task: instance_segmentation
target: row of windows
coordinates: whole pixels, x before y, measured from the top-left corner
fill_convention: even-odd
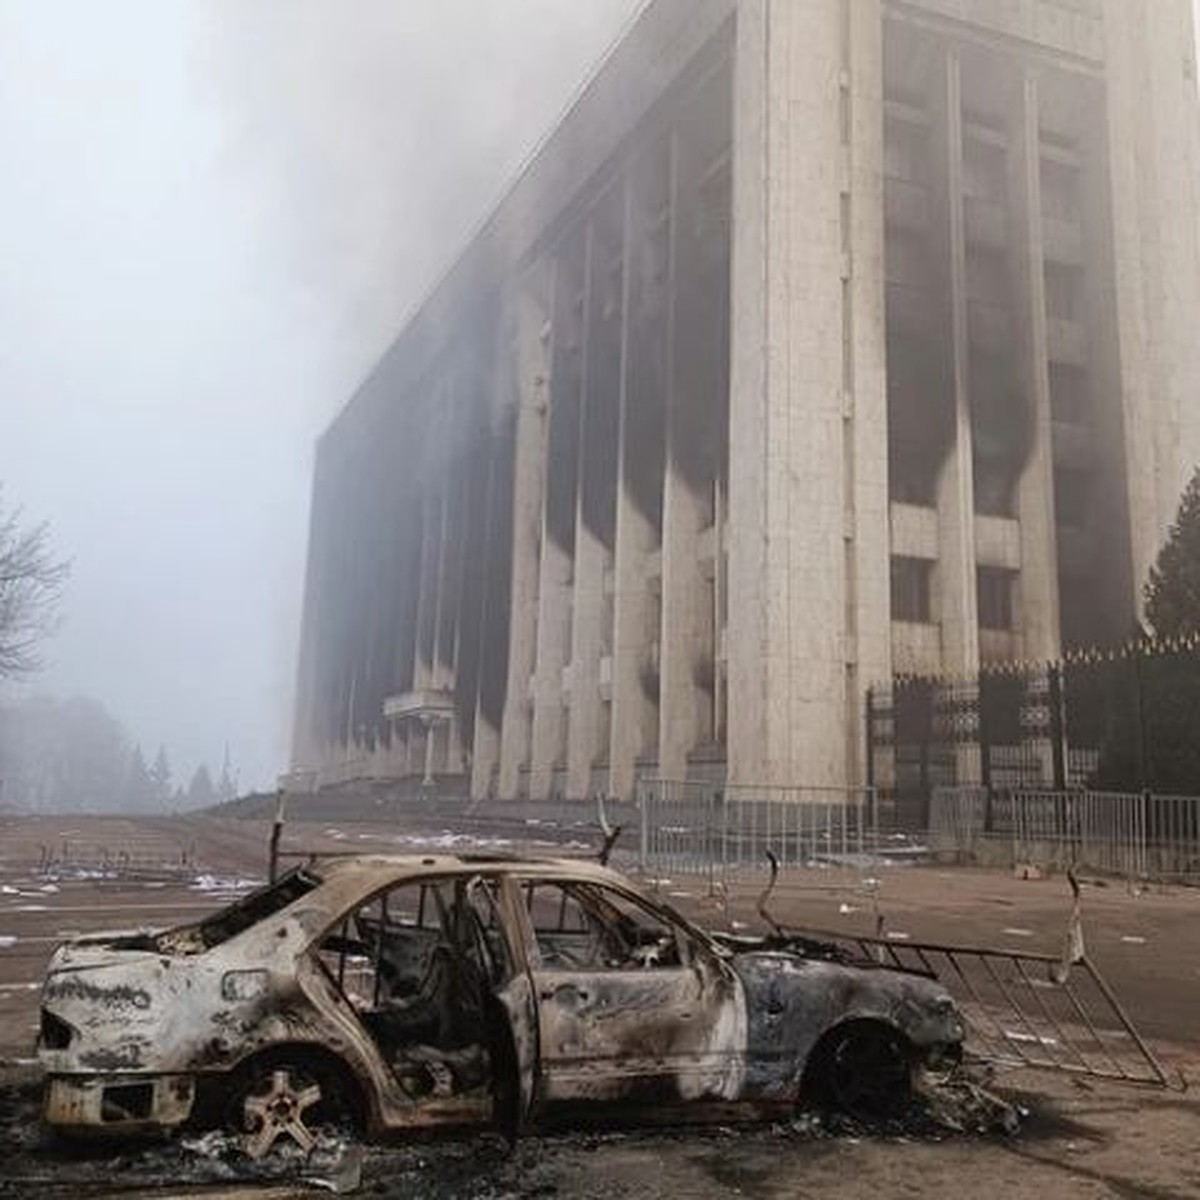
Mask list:
[[[922,624],[933,624],[933,580],[935,564],[932,560],[905,556],[893,556],[891,560],[891,614],[894,621]],[[981,565],[977,571],[978,619],[980,627],[985,630],[1010,631],[1014,628],[1014,595],[1017,572],[1008,569]]]
[[[928,129],[922,124],[891,119],[887,121],[884,148],[884,168],[886,178],[929,187],[932,173]],[[1006,149],[993,143],[967,137],[963,147],[963,188],[966,195],[1004,203],[1008,192]],[[1040,162],[1041,212],[1046,217],[1075,223],[1081,219],[1081,172],[1079,167],[1044,156]]]
[[[1012,274],[1006,252],[998,248],[972,245],[967,248],[966,273],[968,299],[972,302],[1002,307],[1011,303]],[[889,229],[886,240],[887,282],[913,288],[932,288],[936,283],[926,240],[922,235],[905,230]],[[1083,269],[1078,265],[1047,261],[1044,266],[1045,305],[1047,318],[1074,321],[1084,320],[1085,292]]]

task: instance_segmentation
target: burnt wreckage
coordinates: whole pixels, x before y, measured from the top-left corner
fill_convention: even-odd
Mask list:
[[[44,982],[39,1053],[47,1075],[44,1119],[58,1130],[115,1134],[222,1125],[238,1134],[247,1153],[258,1158],[283,1138],[309,1149],[321,1124],[348,1120],[373,1135],[430,1127],[496,1124],[509,1133],[560,1118],[614,1113],[633,1118],[779,1115],[806,1099],[868,1111],[886,1109],[906,1095],[916,1070],[956,1062],[964,1039],[964,1016],[946,988],[930,976],[798,938],[730,938],[703,932],[605,867],[583,862],[439,857],[360,857],[304,866],[201,923],[167,931],[77,939],[56,951]]]

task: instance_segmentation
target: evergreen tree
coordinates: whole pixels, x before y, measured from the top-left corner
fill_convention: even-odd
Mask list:
[[[216,790],[218,803],[227,803],[237,798],[236,770],[232,768],[228,744],[226,744],[223,761],[221,774]]]
[[[122,807],[128,811],[138,813],[146,811],[153,807],[153,784],[140,746],[135,744],[129,754],[127,764]]]
[[[1196,471],[1184,492],[1177,517],[1160,552],[1145,589],[1147,621],[1158,638],[1171,638],[1200,632],[1200,470]]]
[[[1200,652],[1169,644],[1175,640],[1200,634],[1200,471],[1196,472],[1185,490],[1176,519],[1172,525],[1145,587],[1146,615],[1157,651],[1141,661],[1135,682],[1141,708],[1140,723],[1144,733],[1144,768],[1148,788],[1160,794],[1200,794]]]
[[[165,749],[161,744],[149,773],[156,809],[163,810],[167,808],[172,796],[172,783],[171,770]]]
[[[188,787],[186,798],[186,802],[189,809],[202,809],[210,807],[216,802],[216,793],[209,770],[206,764],[201,763],[197,768]]]

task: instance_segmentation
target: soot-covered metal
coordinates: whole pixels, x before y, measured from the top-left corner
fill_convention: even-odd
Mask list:
[[[901,1102],[922,1067],[954,1060],[964,1036],[964,1020],[947,990],[933,979],[794,938],[745,939],[708,935],[604,866],[584,862],[383,856],[334,860],[293,874],[196,927],[67,943],[55,953],[44,985],[41,1057],[48,1080],[45,1120],[64,1131],[116,1134],[224,1125],[252,1157],[264,1155],[282,1141],[307,1149],[326,1124],[357,1125],[370,1136],[444,1126],[492,1126],[514,1136],[527,1127],[572,1119],[660,1120],[667,1114],[698,1120],[785,1113],[806,1099],[873,1110]]]

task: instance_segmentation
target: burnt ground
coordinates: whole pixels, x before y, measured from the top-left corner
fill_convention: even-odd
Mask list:
[[[994,1086],[1024,1112],[1019,1134],[959,1134],[918,1113],[890,1128],[869,1129],[802,1116],[789,1125],[760,1128],[590,1132],[526,1139],[511,1153],[492,1136],[370,1149],[364,1154],[360,1194],[434,1200],[513,1197],[806,1197],[960,1197],[967,1188],[980,1198],[1115,1197],[1121,1200],[1175,1200],[1200,1196],[1200,1162],[1194,1156],[1200,1097],[1026,1071],[999,1076]],[[192,920],[264,873],[264,823],[186,819],[121,821],[73,817],[0,819],[0,1196],[286,1196],[312,1193],[297,1182],[248,1178],[215,1141],[74,1151],[46,1143],[37,1125],[37,1077],[32,1055],[40,974],[56,941],[75,932]],[[875,896],[891,934],[911,938],[1057,952],[1068,907],[1063,880],[1017,880],[999,873],[927,866],[875,870],[878,889],[865,888],[862,870],[809,870],[786,876],[771,907],[779,920],[811,927],[869,934],[876,922]],[[1200,892],[1134,889],[1092,880],[1083,893],[1088,949],[1165,1062],[1200,1079],[1200,1036],[1194,1016],[1200,968]],[[702,877],[658,880],[659,893],[703,924],[759,928],[753,905],[762,880],[747,878],[722,899]],[[444,832],[404,833],[392,827],[322,824],[289,829],[289,844],[327,848],[452,849]],[[324,1167],[327,1182],[354,1165],[332,1149]]]

